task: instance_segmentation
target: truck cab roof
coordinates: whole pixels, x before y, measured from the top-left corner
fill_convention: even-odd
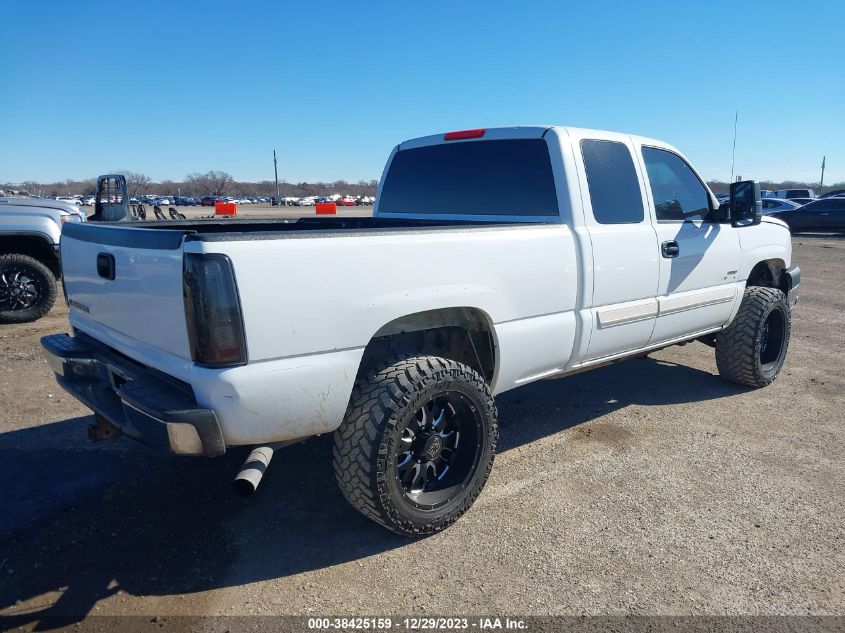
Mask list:
[[[531,138],[542,138],[551,130],[559,131],[566,135],[583,136],[602,138],[627,137],[640,144],[669,149],[675,152],[680,153],[676,148],[663,141],[643,136],[604,130],[557,125],[530,125],[526,126],[516,126],[485,128],[455,132],[446,132],[414,138],[401,142],[394,150],[402,150],[431,145],[457,141],[518,139]],[[476,132],[477,135],[447,139],[449,134],[461,134],[466,132]]]

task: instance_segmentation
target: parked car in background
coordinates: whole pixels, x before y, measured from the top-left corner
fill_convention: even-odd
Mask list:
[[[767,215],[784,211],[791,211],[800,208],[802,205],[791,200],[774,198],[764,198],[762,201],[762,205],[763,213]]]
[[[82,204],[85,206],[93,206],[95,203],[95,197],[93,196],[87,196],[82,199]]]
[[[339,198],[335,201],[338,206],[356,206],[357,201],[353,196],[347,195]]]
[[[211,207],[215,206],[215,203],[219,201],[224,201],[223,197],[217,196],[203,196],[199,201],[200,206],[211,206]]]
[[[776,197],[776,193],[770,190],[761,189],[760,191],[761,199],[763,198],[772,197]]]
[[[800,197],[794,198],[787,199],[799,205],[804,205],[808,204],[817,200],[816,198]]]
[[[0,323],[22,323],[34,321],[46,315],[52,307],[58,294],[57,281],[60,277],[59,243],[63,224],[70,222],[79,223],[87,221],[86,214],[74,203],[48,199],[26,198],[0,198]]]
[[[298,199],[295,203],[296,206],[314,206],[316,201],[314,197],[305,197]]]
[[[816,200],[791,210],[786,210],[770,214],[770,217],[776,218],[786,222],[793,233],[812,231],[823,231],[840,232],[845,231],[845,197],[832,197]]]
[[[841,189],[837,190],[834,190],[826,193],[820,196],[820,198],[839,197],[845,197],[845,189]]]
[[[816,197],[813,189],[797,188],[795,189],[782,189],[777,191],[776,197],[788,199],[799,198],[810,198],[815,199]]]

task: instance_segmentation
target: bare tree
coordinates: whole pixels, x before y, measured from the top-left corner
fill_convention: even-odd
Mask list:
[[[221,171],[211,170],[205,174],[212,194],[219,196],[226,192],[226,190],[234,181],[233,177],[228,173]]]
[[[233,177],[226,172],[214,170],[211,170],[203,174],[195,173],[188,174],[185,178],[185,183],[196,193],[206,193],[218,196],[223,195],[229,187],[234,181]]]
[[[205,185],[206,185],[203,175],[199,173],[196,172],[187,174],[184,180],[185,187],[192,195],[197,196],[206,193]]]
[[[129,197],[134,197],[143,189],[149,186],[152,180],[145,174],[126,170],[121,172],[119,171],[115,173],[122,173],[126,179]]]
[[[37,195],[40,191],[42,189],[42,185],[34,181],[26,181],[20,184],[23,190],[30,195]]]

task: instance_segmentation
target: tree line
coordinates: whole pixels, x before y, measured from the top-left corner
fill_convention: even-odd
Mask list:
[[[820,186],[818,182],[805,182],[788,180],[786,181],[758,181],[761,190],[776,191],[780,189],[812,189],[816,195],[821,195],[830,191],[845,189],[845,182],[832,183],[828,185]],[[721,181],[708,181],[708,185],[714,193],[729,193],[730,183]]]
[[[269,180],[255,182],[237,181],[226,171],[213,170],[203,173],[190,173],[181,181],[165,180],[154,183],[146,174],[127,170],[116,170],[112,172],[126,176],[128,194],[132,197],[146,194],[153,195],[177,195],[197,197],[207,195],[276,196],[276,184]],[[339,180],[332,182],[303,182],[297,183],[279,182],[279,192],[281,196],[298,197],[338,194],[375,196],[378,180],[360,181],[355,183]],[[96,189],[96,177],[82,180],[69,179],[62,182],[44,183],[29,181],[14,185],[1,185],[0,189],[9,189],[32,195],[46,196],[93,195]]]
[[[189,174],[181,181],[164,180],[160,182],[154,182],[144,173],[125,170],[118,170],[112,173],[122,173],[127,179],[128,194],[132,197],[145,194],[194,196],[213,195],[269,196],[276,195],[275,182],[267,180],[255,182],[237,181],[227,172],[216,170]],[[280,196],[299,197],[338,194],[362,196],[375,196],[378,180],[367,181],[361,180],[355,183],[340,180],[332,182],[321,182],[279,183]],[[25,182],[18,185],[5,185],[0,188],[18,191],[32,195],[49,196],[94,195],[96,187],[96,178],[81,180],[69,180],[51,183]],[[760,188],[775,191],[779,189],[800,188],[812,188],[818,196],[834,189],[845,189],[845,182],[839,182],[821,187],[816,183],[789,181],[760,181]],[[730,183],[719,181],[707,181],[710,188],[717,193],[728,193]]]

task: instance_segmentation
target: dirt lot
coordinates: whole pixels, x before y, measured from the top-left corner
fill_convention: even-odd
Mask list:
[[[278,453],[256,497],[244,501],[230,494],[230,481],[245,454],[239,449],[213,461],[160,455],[129,441],[93,446],[85,442],[88,411],[58,389],[38,349],[42,334],[67,330],[64,304],[38,324],[0,327],[0,627],[33,627],[43,616],[102,614],[335,614],[845,614],[845,290],[845,239],[795,238],[795,258],[803,270],[802,300],[796,310],[791,347],[784,372],[773,386],[756,392],[729,385],[716,377],[713,351],[699,342],[562,380],[539,382],[500,397],[501,442],[492,477],[475,507],[450,530],[416,543],[389,534],[348,507],[333,484],[329,438],[319,438]]]

